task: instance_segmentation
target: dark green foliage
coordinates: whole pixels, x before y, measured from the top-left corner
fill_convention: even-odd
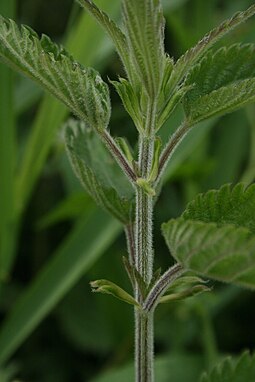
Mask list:
[[[23,26],[19,29],[17,25],[11,20],[6,19],[0,16],[0,59],[18,71],[34,80],[65,104],[75,114],[95,129],[99,130],[107,127],[109,122],[111,110],[110,104],[109,91],[107,86],[101,78],[98,72],[91,68],[86,69],[72,59],[70,55],[66,53],[64,49],[56,45],[47,37],[43,36],[40,40],[36,33],[30,28]]]
[[[255,199],[255,185],[245,189],[243,185],[239,184],[232,189],[229,185],[223,187],[218,191],[210,191],[204,195],[199,195],[195,201],[190,203],[181,217],[177,219],[173,219],[163,225],[163,232],[171,253],[185,268],[222,281],[235,283],[250,288],[255,288],[255,246],[254,223]]]
[[[16,76],[15,81],[15,116],[18,120],[17,133],[17,154],[15,159],[5,134],[9,131],[5,111],[14,112],[8,100],[12,97],[4,80],[6,71],[2,71],[0,93],[7,102],[1,103],[1,144],[9,154],[2,159],[0,174],[1,182],[9,188],[7,163],[13,163],[15,168],[15,189],[10,188],[9,196],[15,195],[17,202],[12,211],[15,219],[3,229],[4,214],[0,213],[0,231],[13,248],[17,247],[18,260],[7,284],[0,284],[0,315],[3,322],[0,329],[0,379],[43,382],[132,381],[134,373],[131,363],[133,352],[132,308],[114,299],[92,294],[89,285],[90,280],[107,277],[127,290],[130,286],[121,264],[121,256],[127,256],[120,224],[106,214],[97,210],[89,194],[104,208],[125,224],[132,220],[133,191],[92,130],[108,126],[110,108],[107,84],[98,82],[97,72],[86,68],[91,75],[91,92],[81,91],[77,81],[72,88],[51,82],[51,67],[64,71],[64,62],[71,60],[71,70],[83,71],[83,66],[96,66],[106,79],[121,76],[120,82],[115,82],[123,103],[141,133],[144,122],[148,94],[158,90],[156,116],[159,139],[151,179],[155,179],[160,152],[183,117],[180,105],[182,101],[190,114],[200,94],[204,97],[209,93],[208,107],[217,106],[219,116],[223,103],[227,111],[251,99],[249,65],[254,63],[253,49],[246,45],[236,45],[212,53],[207,51],[219,39],[254,14],[254,4],[248,11],[240,12],[233,18],[227,19],[235,11],[249,6],[253,1],[247,0],[219,0],[163,0],[165,18],[169,21],[166,31],[166,51],[176,58],[203,35],[209,27],[224,21],[178,60],[162,55],[163,35],[147,33],[144,13],[137,48],[143,52],[144,46],[139,42],[148,40],[158,53],[144,61],[134,59],[119,16],[119,0],[81,0],[77,1],[96,18],[115,44],[122,63],[118,62],[112,46],[88,13],[78,8],[70,12],[71,0],[55,1],[17,0],[18,13],[9,17],[31,24],[38,31],[53,31],[54,40],[61,41],[83,65],[78,65],[66,51],[44,36],[40,39],[29,27],[15,29],[23,44],[17,51],[27,59],[26,64],[34,64],[26,54],[23,37],[29,36],[27,43],[34,49],[38,43],[41,69],[41,56],[48,62],[47,73],[33,79],[46,88],[41,79],[47,80],[53,95],[61,90],[61,99],[77,117],[85,119],[86,133],[80,131],[75,141],[79,155],[73,158],[85,189],[81,190],[63,151],[63,142],[56,133],[68,112],[60,103],[49,96],[43,100],[37,114],[36,107],[42,94],[33,83]],[[185,299],[207,289],[212,285],[195,276],[185,274],[165,293],[168,301],[182,299],[186,301],[161,304],[156,314],[155,343],[156,382],[197,382],[203,370],[209,370],[223,354],[240,352],[245,348],[254,348],[253,322],[253,293],[232,286],[214,283],[212,291],[193,298]],[[174,153],[164,181],[163,194],[156,197],[154,238],[156,260],[155,269],[161,265],[163,272],[171,264],[160,235],[159,224],[174,216],[179,216],[185,205],[199,193],[227,182],[254,181],[254,108],[250,107],[233,115],[208,121],[193,129]],[[216,259],[221,249],[227,253],[232,262],[226,265],[217,264],[217,269],[209,270],[215,278],[253,287],[255,275],[246,273],[252,259],[253,213],[253,188],[244,190],[242,185],[234,188],[227,186],[219,192],[214,191],[199,197],[187,207],[183,217],[172,223],[180,235],[185,224],[187,228],[181,248],[176,248],[186,265],[190,265],[185,252],[188,246],[200,250],[201,241],[205,244],[204,267],[207,260]],[[111,128],[113,134],[127,136],[135,150],[126,150],[125,143],[114,139],[131,164],[136,168],[137,153],[134,143],[138,135],[111,88],[113,109]],[[235,86],[215,98],[211,93],[220,90],[214,88],[215,82],[205,80],[217,78],[219,87],[224,87],[227,74],[229,83],[246,80],[242,89],[248,98],[235,100]],[[255,41],[254,28],[247,22],[226,43],[237,41]],[[132,284],[136,282],[145,296],[147,289],[140,274],[128,266]],[[67,34],[60,35],[59,20],[63,20],[63,8],[70,17]],[[251,382],[253,375],[239,373],[231,360],[230,382],[237,376]],[[99,101],[99,113],[88,116],[85,110],[93,98]],[[164,24],[160,6],[154,15],[155,25]],[[209,382],[214,372],[218,382],[224,373],[214,371],[201,381]],[[255,360],[249,356],[242,366],[247,371]],[[244,63],[244,77],[237,78],[236,62],[241,68]],[[224,63],[232,68],[220,81]],[[72,92],[79,97],[79,103],[70,105]],[[199,118],[208,118],[211,114],[199,109]],[[1,206],[7,205],[6,193],[1,192]],[[0,273],[3,258],[8,260],[8,252],[0,253]],[[0,0],[0,13],[6,14],[1,6],[14,0]],[[156,271],[149,287],[160,277],[160,271]],[[7,365],[12,356],[17,372]],[[200,269],[193,255],[195,273]],[[144,92],[141,87],[154,77]],[[82,286],[72,288],[81,277]],[[18,227],[17,237],[13,234],[15,223]],[[92,94],[96,85],[99,99]],[[229,252],[230,248],[236,248],[240,253]],[[208,73],[201,70],[206,62]],[[140,2],[132,1],[138,10]],[[244,275],[234,273],[237,267]],[[224,204],[219,200],[225,192]],[[205,225],[211,238],[207,240]]]
[[[255,380],[255,356],[250,355],[248,352],[245,352],[239,359],[235,360],[228,358],[215,367],[213,369],[210,373],[203,375],[200,381],[203,382],[251,382]]]
[[[99,205],[109,212],[123,223],[128,225],[133,219],[133,190],[126,178],[110,155],[106,150],[95,133],[84,124],[71,119],[66,128],[66,145],[71,162],[75,172],[84,188]]]
[[[185,84],[193,87],[186,95],[184,101],[184,107],[187,117],[192,124],[215,115],[232,111],[254,100],[255,74],[255,46],[252,44],[239,45],[241,44],[235,44],[228,48],[222,48],[214,53],[210,52],[204,57],[200,63],[193,67],[187,77]]]
[[[164,19],[160,0],[149,0],[145,2],[141,0],[123,0],[123,12],[124,24],[127,40],[127,47],[132,58],[133,70],[144,85],[147,91],[150,96],[155,96],[158,94],[164,70],[166,58],[164,52],[163,39],[164,41]]]

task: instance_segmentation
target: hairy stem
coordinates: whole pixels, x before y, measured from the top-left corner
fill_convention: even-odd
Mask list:
[[[180,264],[175,264],[175,265],[167,270],[153,287],[149,293],[144,303],[143,310],[149,312],[153,312],[158,303],[160,298],[165,292],[168,289],[172,282],[176,280],[184,271],[181,266]]]
[[[109,150],[112,155],[124,172],[131,182],[133,185],[136,181],[137,177],[133,169],[130,165],[127,159],[121,150],[118,146],[113,138],[107,130],[100,132],[100,136],[103,142]]]
[[[135,265],[137,269],[143,278],[148,285],[152,277],[153,269],[153,260],[152,237],[152,229],[153,207],[153,198],[147,194],[146,194],[144,190],[140,188],[137,188],[136,195],[136,209],[137,207],[136,216],[136,230],[135,234],[136,238],[136,252]]]
[[[145,190],[137,185],[136,190],[136,210],[135,233],[135,266],[143,278],[147,285],[148,285],[152,277],[153,271],[153,244],[152,240],[153,220],[153,197],[147,194]],[[136,382],[153,382],[154,378],[153,367],[153,313],[143,312],[137,309],[135,311],[135,348],[136,370]],[[145,136],[140,136],[139,149],[139,175],[146,180],[149,177],[153,161],[155,137],[154,134],[155,129],[156,109],[155,102],[150,102],[148,106],[146,123],[145,128]],[[136,298],[142,304],[143,298],[137,285],[135,292]]]
[[[151,382],[154,380],[153,351],[153,313],[149,314],[143,314],[140,310],[140,313],[137,309],[136,316],[136,340],[135,344],[136,350],[136,382]]]

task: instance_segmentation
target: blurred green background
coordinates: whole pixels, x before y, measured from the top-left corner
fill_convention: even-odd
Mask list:
[[[132,360],[133,354],[133,315],[132,308],[108,296],[92,295],[88,281],[105,277],[130,289],[120,258],[126,254],[125,239],[120,225],[112,218],[98,209],[90,197],[83,192],[72,172],[64,150],[63,137],[63,123],[68,117],[68,111],[31,82],[17,75],[0,65],[0,331],[0,382],[20,381],[29,382],[128,382],[133,380]],[[236,355],[244,349],[254,349],[255,293],[213,282],[213,291],[185,301],[162,306],[156,313],[155,341],[157,382],[196,382],[203,370],[208,369],[226,354]],[[252,183],[255,175],[255,107],[251,106],[233,114],[204,123],[192,132],[177,151],[167,171],[164,188],[156,206],[155,217],[155,231],[156,265],[166,269],[172,262],[160,233],[161,223],[180,214],[187,202],[199,192],[218,187],[224,183],[241,181]],[[109,40],[93,20],[70,0],[0,0],[0,13],[30,26],[38,32],[47,34],[54,40],[61,43],[84,65],[96,67],[105,78],[116,79],[118,74],[123,75],[122,67]],[[176,58],[222,20],[252,4],[251,0],[164,0],[166,22],[166,50]],[[136,141],[136,130],[111,86],[113,112],[110,126],[114,135],[127,136],[133,146]],[[221,44],[230,44],[238,41],[255,42],[254,18],[226,38]],[[120,0],[97,0],[96,3],[109,13],[114,20],[119,20]],[[163,140],[175,129],[182,116],[181,110],[177,110],[172,119],[165,124],[162,133]]]

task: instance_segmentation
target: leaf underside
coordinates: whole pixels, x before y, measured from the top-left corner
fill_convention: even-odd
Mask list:
[[[92,127],[96,129],[101,129],[107,127],[110,117],[111,110],[110,103],[109,90],[107,84],[103,82],[100,76],[94,69],[90,68],[86,69],[76,62],[73,59],[62,47],[54,44],[47,36],[43,35],[40,40],[38,36],[31,28],[24,26],[18,27],[14,21],[0,17],[0,60],[8,65],[36,82],[66,105],[71,111],[81,119],[85,121]]]
[[[106,150],[94,131],[90,129],[83,123],[71,120],[67,123],[66,132],[66,145],[70,161],[77,176],[85,189],[95,201],[100,206],[123,223],[128,224],[133,218],[133,189],[114,161]]]
[[[237,361],[235,361],[229,357],[219,364],[215,366],[209,374],[205,374],[201,377],[200,382],[250,382],[255,381],[255,356],[251,355],[247,352],[246,352],[240,356]]]
[[[246,287],[254,289],[255,283],[255,185],[246,188],[241,183],[232,188],[230,185],[223,186],[219,191],[210,191],[204,195],[199,195],[194,201],[190,203],[181,217],[177,219],[173,219],[163,225],[163,233],[171,253],[178,262],[185,268],[205,276],[213,278],[224,282],[229,282]]]
[[[255,44],[235,44],[227,48],[221,48],[214,53],[210,52],[202,59],[200,63],[194,66],[189,73],[185,82],[186,86],[194,86],[184,97],[184,109],[187,117],[192,125],[193,124],[213,116],[233,111],[241,107],[250,102],[253,102],[255,98]]]

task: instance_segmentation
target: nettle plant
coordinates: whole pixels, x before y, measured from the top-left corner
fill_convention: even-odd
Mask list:
[[[113,137],[108,128],[111,112],[110,94],[108,86],[94,69],[81,67],[63,48],[56,45],[46,36],[40,37],[27,26],[19,27],[11,20],[0,17],[0,59],[14,69],[31,78],[65,104],[77,118],[66,122],[66,147],[73,168],[85,189],[99,205],[110,213],[122,223],[126,234],[128,251],[128,258],[124,257],[124,265],[132,285],[133,296],[109,280],[98,280],[91,283],[94,291],[111,294],[135,306],[135,347],[136,381],[149,382],[154,380],[153,363],[153,323],[154,311],[160,303],[183,298],[206,291],[208,287],[200,277],[202,276],[255,289],[255,185],[246,188],[241,183],[234,186],[225,185],[219,190],[210,191],[191,202],[180,217],[163,224],[162,231],[175,264],[163,273],[153,270],[154,255],[153,236],[153,210],[161,189],[164,172],[176,148],[193,127],[211,117],[233,111],[255,100],[255,44],[236,44],[213,51],[209,50],[218,40],[255,14],[255,4],[243,12],[239,12],[209,33],[175,62],[164,50],[164,19],[160,0],[122,0],[122,28],[118,26],[90,0],[78,0],[79,4],[92,14],[112,39],[127,76],[111,83],[119,95],[138,132],[138,158],[136,158],[126,139]],[[233,381],[240,370],[246,381],[254,379],[254,363],[246,353],[235,367],[228,362],[222,368],[202,377],[202,381]],[[184,120],[178,129],[172,134],[163,148],[158,132],[181,102],[184,110]]]

